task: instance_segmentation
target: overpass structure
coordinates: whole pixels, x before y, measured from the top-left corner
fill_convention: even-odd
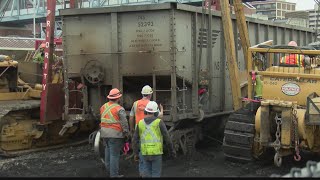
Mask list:
[[[33,23],[34,19],[35,19],[37,23],[44,22],[46,15],[46,4],[47,0],[0,0],[0,25],[4,25],[11,24],[9,25],[22,24]],[[170,2],[187,3],[197,3],[201,4],[202,0],[77,0],[77,8],[92,8],[105,7],[127,5],[145,4],[160,3]],[[59,10],[61,9],[70,8],[70,0],[57,0],[56,11],[56,16],[59,17]]]
[[[13,24],[23,24],[32,23],[35,19],[37,23],[44,22],[46,14],[46,6],[47,0],[0,0],[0,25]],[[149,4],[159,3],[174,2],[180,3],[191,4],[201,6],[203,0],[77,0],[77,8],[92,8],[105,7],[126,5]],[[60,17],[59,16],[59,9],[70,8],[70,0],[57,0],[56,11],[56,16]],[[254,0],[243,0],[243,2],[250,2]],[[217,2],[219,0],[212,0],[213,2]]]

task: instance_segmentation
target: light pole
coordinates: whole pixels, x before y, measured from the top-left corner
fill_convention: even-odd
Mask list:
[[[36,37],[36,24],[35,26],[36,22],[35,20],[36,18],[36,0],[33,0],[33,11],[34,9],[33,18],[33,35],[35,39]]]
[[[316,23],[315,27],[316,33],[314,42],[315,41],[317,41],[318,37],[318,27],[319,13],[319,9],[320,1],[318,0],[314,0],[318,6],[315,12],[317,13],[315,13],[316,15]]]

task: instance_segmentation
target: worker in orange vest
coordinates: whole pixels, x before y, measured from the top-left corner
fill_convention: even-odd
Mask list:
[[[304,59],[305,59],[304,55],[298,54],[288,54],[290,55],[285,55],[285,56],[281,58],[280,63],[280,64],[291,65],[297,65],[301,67],[304,66]],[[290,46],[297,47],[297,43],[294,41],[290,41],[288,44],[288,46]]]
[[[144,110],[147,104],[149,103],[152,96],[153,91],[151,87],[148,85],[147,85],[143,87],[141,93],[143,97],[141,99],[134,102],[130,113],[129,122],[131,134],[131,138],[133,135],[135,130],[135,126],[139,123],[139,121],[145,118]],[[143,176],[143,172],[142,171],[144,167],[143,168],[143,163],[142,158],[140,158],[139,163],[139,168],[140,176]],[[158,116],[160,118],[162,118],[163,114],[163,108],[161,104],[160,105],[160,112]]]
[[[122,96],[121,92],[116,88],[115,88],[110,91],[108,96],[109,102],[105,103],[100,109],[101,118],[100,129],[101,136],[104,140],[106,145],[105,150],[105,163],[108,173],[108,167],[109,169],[110,177],[123,177],[123,175],[119,175],[119,161],[121,148],[123,147],[125,141],[128,137],[129,133],[129,129],[125,111],[123,107],[118,104],[121,96]]]

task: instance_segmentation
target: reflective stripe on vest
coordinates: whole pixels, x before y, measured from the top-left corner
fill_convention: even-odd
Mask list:
[[[144,98],[142,99],[141,99],[137,101],[134,103],[135,113],[135,124],[138,124],[140,120],[144,119],[144,110],[146,106],[150,100],[145,98]]]
[[[281,58],[280,63],[284,64],[293,65],[297,65],[302,66],[303,64],[304,55],[294,54],[289,54],[291,55],[287,55]]]
[[[114,129],[118,131],[122,131],[122,129],[121,124],[120,124],[118,115],[116,114],[121,107],[121,106],[115,103],[112,103],[112,104],[109,102],[103,105],[105,109],[103,111],[101,115],[101,121],[100,126],[106,128],[110,128]]]
[[[152,122],[153,123],[147,124],[145,123],[144,119],[140,121],[138,125],[139,129],[139,133],[141,144],[140,142],[141,148],[141,154],[144,155],[159,155],[163,154],[163,139],[160,128],[159,123],[160,125],[160,119],[157,119]]]

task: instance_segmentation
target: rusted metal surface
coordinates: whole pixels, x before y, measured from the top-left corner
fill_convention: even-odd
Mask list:
[[[46,113],[46,121],[55,120],[60,120],[63,112],[64,99],[63,84],[54,84],[48,83],[47,86],[47,108],[48,106]]]

